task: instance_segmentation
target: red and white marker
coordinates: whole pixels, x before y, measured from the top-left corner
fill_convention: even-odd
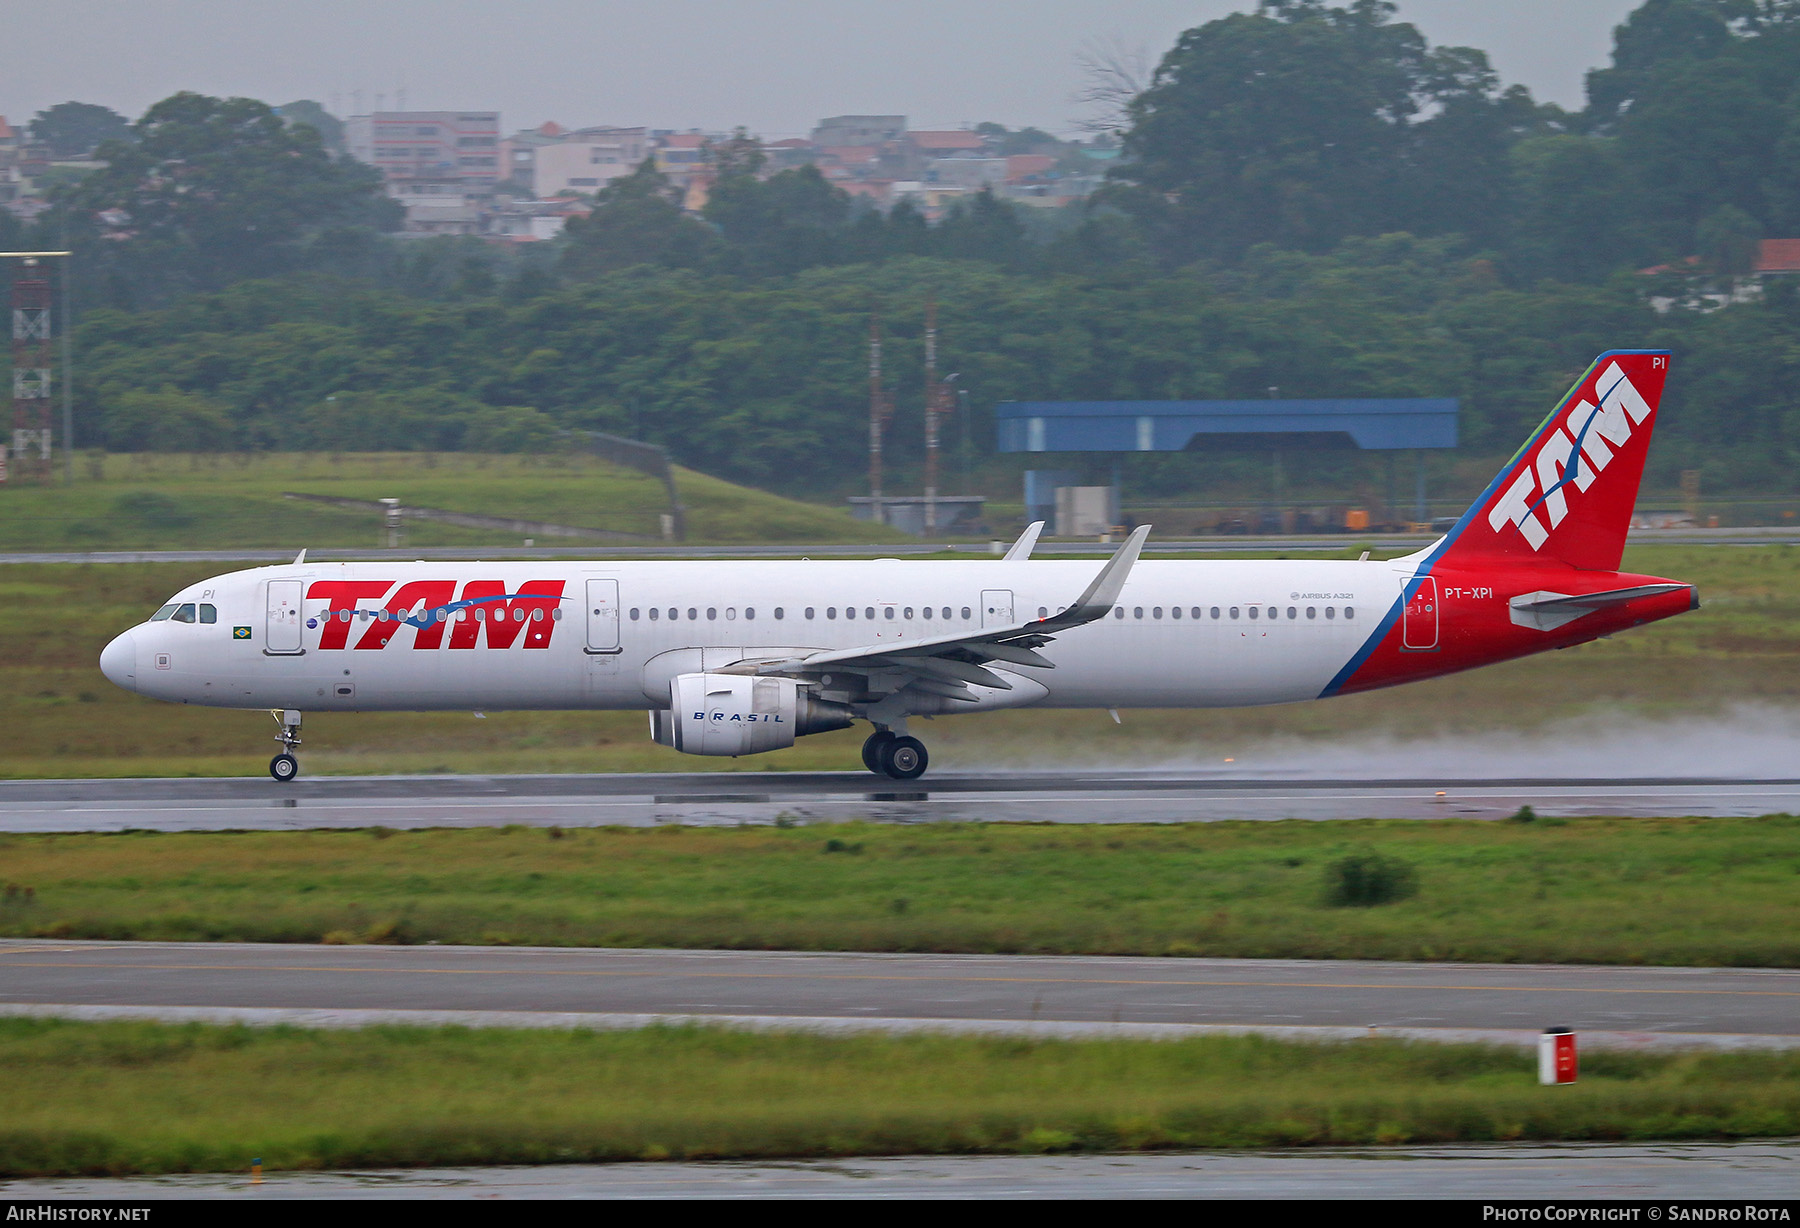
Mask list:
[[[1538,1066],[1539,1082],[1544,1085],[1571,1084],[1577,1081],[1578,1063],[1575,1032],[1566,1028],[1549,1028],[1540,1035],[1538,1050]]]

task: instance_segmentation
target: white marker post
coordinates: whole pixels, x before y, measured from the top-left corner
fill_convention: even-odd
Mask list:
[[[1538,1050],[1538,1071],[1540,1085],[1572,1084],[1577,1081],[1578,1063],[1575,1032],[1566,1028],[1549,1028],[1540,1035]]]

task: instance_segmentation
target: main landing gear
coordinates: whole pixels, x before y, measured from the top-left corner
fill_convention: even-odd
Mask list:
[[[862,749],[863,762],[869,771],[901,780],[913,780],[923,775],[929,763],[929,755],[923,743],[916,738],[896,734],[889,730],[878,729],[866,740]]]
[[[283,747],[283,751],[271,759],[268,772],[277,783],[289,783],[297,776],[299,769],[298,761],[292,751],[302,743],[299,733],[303,714],[294,710],[274,710],[270,712],[282,728],[276,739]]]

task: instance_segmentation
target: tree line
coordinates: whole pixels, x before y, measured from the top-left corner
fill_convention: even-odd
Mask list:
[[[867,318],[884,316],[901,405],[918,404],[920,309],[928,292],[940,300],[947,356],[973,394],[976,446],[991,446],[988,412],[997,400],[1256,396],[1460,396],[1467,447],[1511,449],[1597,351],[1662,344],[1677,350],[1664,429],[1712,489],[1793,490],[1800,430],[1791,355],[1800,353],[1800,313],[1791,283],[1772,279],[1761,298],[1715,310],[1693,291],[1734,287],[1763,237],[1800,237],[1800,0],[1647,0],[1617,29],[1611,65],[1589,74],[1586,108],[1568,112],[1501,83],[1479,49],[1432,46],[1384,0],[1270,0],[1184,33],[1123,112],[1119,165],[1086,205],[1039,211],[977,193],[933,224],[905,203],[883,212],[850,197],[810,166],[766,175],[757,143],[743,135],[709,150],[717,180],[700,216],[688,215],[651,164],[610,183],[557,242],[508,251],[470,240],[392,238],[399,214],[371,170],[335,155],[308,109],[180,93],[98,146],[99,171],[61,187],[36,231],[0,213],[0,243],[68,240],[78,252],[84,431],[105,447],[542,448],[563,427],[595,427],[667,443],[685,464],[787,490],[847,483],[860,470]],[[1663,314],[1648,305],[1653,290],[1678,301]]]

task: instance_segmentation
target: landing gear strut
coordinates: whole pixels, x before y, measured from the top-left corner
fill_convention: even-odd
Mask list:
[[[292,752],[302,743],[299,734],[303,714],[294,710],[273,710],[271,714],[282,728],[276,739],[283,747],[283,751],[271,759],[269,766],[269,774],[277,783],[288,783],[297,776],[299,769],[298,760]]]
[[[929,755],[923,743],[916,738],[895,734],[888,730],[878,730],[865,741],[862,753],[864,762],[870,771],[900,780],[913,780],[923,775],[929,763]]]

